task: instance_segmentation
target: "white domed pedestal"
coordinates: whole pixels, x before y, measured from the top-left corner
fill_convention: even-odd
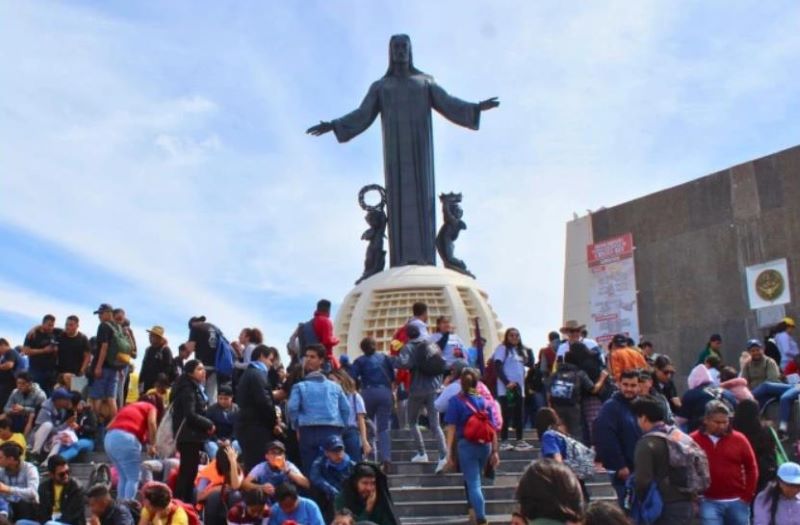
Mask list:
[[[337,354],[347,353],[352,358],[361,354],[359,343],[364,337],[371,336],[377,341],[379,351],[388,351],[393,333],[411,317],[412,305],[418,301],[428,304],[429,323],[432,331],[438,316],[449,316],[457,334],[466,344],[471,345],[475,336],[475,321],[477,317],[482,337],[486,339],[486,350],[491,352],[499,343],[499,332],[502,326],[488,302],[488,294],[480,288],[476,280],[451,270],[432,266],[404,266],[390,269],[375,275],[357,285],[344,299],[335,319],[335,332],[341,341],[336,350]]]

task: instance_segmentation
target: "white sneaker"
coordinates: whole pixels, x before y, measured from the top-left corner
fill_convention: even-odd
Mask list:
[[[425,463],[430,462],[426,453],[418,453],[413,457],[411,458],[411,462],[414,463]]]
[[[435,470],[435,474],[439,474],[443,472],[445,467],[447,464],[447,458],[445,457],[446,458],[441,458],[437,463],[436,469]]]
[[[500,451],[504,451],[513,450],[514,446],[507,441],[505,441],[500,444],[499,449]]]
[[[525,441],[518,441],[514,447],[515,452],[516,451],[529,451],[533,449],[533,446],[529,443]]]

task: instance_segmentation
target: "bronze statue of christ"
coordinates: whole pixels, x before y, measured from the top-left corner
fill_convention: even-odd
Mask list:
[[[333,130],[338,142],[345,142],[366,130],[380,113],[382,125],[385,183],[388,213],[390,265],[394,267],[408,265],[435,265],[436,250],[434,169],[431,109],[435,110],[455,124],[475,130],[479,128],[481,112],[499,106],[497,97],[472,104],[451,96],[434,81],[433,77],[416,69],[413,64],[410,39],[407,35],[393,35],[389,44],[389,68],[384,76],[372,84],[360,107],[342,117],[329,122],[325,121],[308,129],[307,133],[317,136]]]

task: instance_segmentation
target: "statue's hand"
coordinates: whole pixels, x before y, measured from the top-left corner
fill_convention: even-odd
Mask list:
[[[311,135],[318,136],[328,132],[332,131],[334,127],[332,122],[321,121],[320,124],[311,127],[307,129],[306,133]]]
[[[500,104],[498,97],[493,97],[482,101],[478,103],[480,111],[484,111],[498,107]]]

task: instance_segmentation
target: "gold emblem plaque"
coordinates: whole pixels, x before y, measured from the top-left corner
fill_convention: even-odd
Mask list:
[[[755,288],[758,295],[761,299],[768,301],[774,301],[783,294],[785,287],[785,281],[783,276],[779,271],[772,269],[768,269],[759,273],[755,281]]]

